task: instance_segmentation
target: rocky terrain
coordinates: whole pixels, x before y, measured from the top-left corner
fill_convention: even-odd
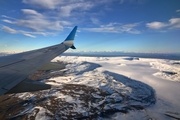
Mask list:
[[[145,113],[145,108],[151,105],[155,104],[156,100],[155,93],[154,89],[148,85],[139,81],[137,81],[122,75],[105,70],[105,71],[97,70],[102,66],[95,63],[84,61],[78,62],[74,62],[70,61],[67,65],[65,70],[47,71],[38,71],[29,77],[34,80],[37,80],[53,85],[52,89],[48,90],[33,92],[4,95],[0,97],[0,119],[26,120],[28,119],[30,120],[59,119],[63,120],[70,119],[96,119],[111,118],[112,114],[118,113],[123,115],[127,114],[131,111],[140,111]],[[149,119],[149,116],[147,116],[142,119]]]

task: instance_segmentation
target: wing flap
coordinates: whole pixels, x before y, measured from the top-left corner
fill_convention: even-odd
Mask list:
[[[17,76],[11,77],[7,79],[7,80],[9,84],[6,83],[4,87],[3,88],[7,90],[9,90],[15,86],[18,84],[16,83],[19,83],[27,78],[27,75],[20,75],[22,76],[18,75]],[[12,79],[13,77],[14,79],[15,80]]]
[[[44,90],[52,88],[51,87],[51,85],[45,84],[41,82],[31,80],[28,79],[24,80],[24,81],[20,83],[9,91],[8,90],[7,94],[12,93],[17,93],[26,92],[30,92],[40,90]]]
[[[17,71],[6,68],[7,69],[0,69],[0,84],[3,80],[4,79],[10,76],[11,75],[15,74]]]
[[[9,90],[6,90],[2,88],[0,88],[0,95],[6,94],[5,93]]]
[[[60,64],[52,62],[49,63],[40,68],[39,70],[57,70],[60,69],[58,70],[63,69],[65,68],[65,65],[64,64]]]

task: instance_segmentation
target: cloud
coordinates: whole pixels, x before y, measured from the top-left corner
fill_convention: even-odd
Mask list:
[[[176,11],[176,12],[180,12],[180,9],[179,9],[177,10]]]
[[[4,15],[1,15],[1,17],[9,19],[11,19],[15,20],[15,18]]]
[[[140,31],[135,29],[135,27],[139,25],[139,23],[136,23],[132,24],[126,24],[121,26],[121,31],[134,34],[139,34],[140,32]]]
[[[72,3],[65,5],[59,7],[60,16],[64,16],[67,17],[72,15],[74,14],[71,14],[73,10],[74,12],[76,9],[76,13],[80,13],[81,11],[84,12],[87,10],[91,9],[91,8],[95,5],[90,2],[78,2],[76,3]]]
[[[34,18],[36,19],[24,19],[16,21],[16,25],[31,29],[36,31],[40,31],[53,30],[61,30],[64,28],[62,27],[64,26],[60,25],[60,21],[55,21],[53,22],[39,18]]]
[[[148,2],[150,0],[119,0],[120,2],[118,3],[122,4],[124,3],[135,4],[144,4]]]
[[[31,9],[21,9],[21,10],[24,14],[28,14],[35,15],[38,17],[38,16],[41,17],[42,17],[42,15],[36,11]]]
[[[22,9],[22,11],[25,15],[25,18],[24,19],[20,19],[15,22],[15,24],[23,27],[29,28],[36,31],[54,30],[62,30],[63,28],[61,24],[60,25],[60,21],[54,21],[48,20],[48,18],[42,14],[37,12],[37,11],[29,9]]]
[[[61,0],[23,0],[22,2],[31,6],[36,8],[36,10],[40,10],[44,12],[41,15],[36,11],[24,9],[21,11],[28,16],[25,17],[30,19],[28,20],[35,20],[38,25],[31,25],[33,24],[29,21],[23,19],[23,21],[19,21],[18,24],[20,26],[24,26],[37,31],[42,30],[43,26],[45,26],[46,23],[52,21],[52,16],[57,20],[52,22],[54,23],[58,21],[61,26],[57,26],[58,24],[51,25],[47,24],[46,26],[47,26],[46,28],[50,30],[52,29],[57,30],[59,29],[62,30],[64,26],[73,25],[71,24],[73,23],[67,21],[67,17],[68,18],[71,18],[69,19],[70,20],[77,23],[86,21],[87,19],[91,19],[91,21],[95,24],[101,24],[97,21],[99,20],[92,16],[99,14],[98,13],[99,13],[103,14],[108,8],[111,9],[111,7],[110,6],[114,4],[112,3],[119,3],[119,1],[117,0],[104,0],[100,1],[94,0],[89,1],[85,0],[67,0],[69,1]],[[99,12],[93,10],[92,8],[99,8],[97,7],[102,7],[105,9],[104,10],[97,11]],[[43,20],[41,19],[41,22],[38,23],[38,20],[35,19],[39,18],[39,19],[42,18],[43,16]],[[66,23],[68,22],[68,24],[64,24],[63,24],[62,20],[66,20]],[[87,14],[86,13],[90,11],[91,11],[91,15]],[[48,27],[48,26],[55,26],[51,28]],[[31,17],[33,16],[39,16],[37,17]],[[42,23],[42,26],[39,25],[41,25]],[[55,17],[56,15],[56,19]]]
[[[28,33],[24,33],[23,35],[34,38],[35,38],[37,37]]]
[[[75,24],[77,24],[82,21],[83,23],[84,19],[84,15],[86,16],[88,14],[84,14],[88,11],[92,8],[99,5],[105,4],[111,2],[111,0],[96,1],[96,0],[89,1],[81,0],[67,0],[69,1],[61,0],[22,0],[23,3],[28,5],[35,9],[21,9],[21,14],[22,12],[21,18],[15,19],[10,19],[12,18],[5,15],[2,16],[7,19],[1,20],[4,22],[15,25],[21,29],[27,29],[31,31],[39,32],[54,31],[62,31],[66,26],[66,28],[73,24],[72,21],[77,23]],[[69,19],[67,19],[67,17],[72,17]],[[95,24],[95,20],[94,18],[94,22]]]
[[[106,33],[104,32],[111,33],[118,33],[118,30],[113,27],[102,27],[98,28],[84,28],[84,30],[87,30],[93,32],[103,32]]]
[[[89,1],[83,0],[67,0],[69,1],[63,0],[22,0],[23,3],[36,7],[38,7],[40,9],[48,9],[52,10],[54,9],[58,9],[64,6],[64,8],[68,9],[81,8],[84,10],[87,9],[91,8],[93,6],[97,6],[101,4],[106,4],[112,2],[112,0],[105,0],[101,1],[93,0]],[[117,1],[119,0],[114,0]]]
[[[72,15],[71,12],[75,10],[80,11],[88,10],[89,9],[93,6],[94,6],[93,1],[88,1],[80,0],[74,1],[76,0],[71,0],[67,1],[63,0],[23,0],[22,2],[26,4],[33,5],[31,6],[37,7],[41,9],[57,10],[57,12],[58,12],[60,16],[63,16],[67,17]]]
[[[17,31],[16,30],[6,26],[3,26],[1,29],[6,32],[13,34],[17,33]]]
[[[61,0],[22,0],[23,3],[28,5],[35,9],[21,9],[22,14],[22,18],[11,20],[13,19],[8,19],[10,17],[6,16],[4,17],[7,18],[2,21],[4,22],[15,25],[21,29],[24,29],[29,31],[33,31],[34,32],[29,32],[27,33],[35,36],[36,34],[40,35],[44,35],[44,36],[53,34],[52,33],[52,32],[61,31],[65,28],[67,28],[74,23],[79,24],[82,22],[86,21],[91,20],[93,24],[98,25],[100,26],[99,27],[89,28],[84,28],[84,30],[87,30],[97,32],[103,32],[120,33],[124,32],[134,34],[138,34],[141,32],[135,28],[140,24],[125,24],[111,23],[107,25],[100,25],[102,23],[94,16],[98,15],[99,18],[99,13],[103,14],[103,12],[107,12],[106,11],[105,7],[111,8],[110,6],[114,4],[114,3],[118,4],[126,2],[125,0],[105,0],[101,1],[93,0],[89,1],[83,0],[67,0],[69,1]],[[99,8],[103,7],[104,9],[99,11],[98,13],[91,8],[97,8],[97,10],[99,6]],[[128,0],[128,3],[136,1],[138,2],[144,0]],[[91,10],[91,14],[85,14]],[[50,31],[49,33],[46,31]]]
[[[1,21],[12,24],[14,23],[10,20],[4,19]]]
[[[61,4],[64,3],[64,0],[23,0],[22,2],[26,4],[29,4],[37,7],[41,7],[47,9],[54,9]]]
[[[30,29],[36,31],[43,31],[50,30],[61,31],[63,29],[63,25],[71,25],[71,23],[67,21],[54,20],[52,19],[48,16],[46,16],[34,10],[28,9],[23,9],[21,10],[25,16],[23,17],[25,18],[19,19],[13,20],[15,21],[5,19],[1,21],[12,24],[14,24],[18,26],[19,26]]]
[[[123,4],[124,2],[124,0],[120,0],[120,4]]]
[[[180,18],[173,18],[169,20],[169,22],[172,28],[180,28]]]
[[[17,30],[14,29],[7,26],[2,26],[1,29],[2,30],[9,33],[14,34],[22,34],[29,37],[36,38],[35,34],[36,35],[50,36],[49,35],[53,36],[59,34],[56,32],[52,32],[38,31],[33,32],[31,31]],[[65,24],[68,24],[66,21],[62,21],[64,25]],[[5,22],[6,22],[6,20],[2,20]],[[10,23],[14,23],[12,22],[7,22]]]
[[[25,34],[29,34],[34,36],[35,35],[40,35],[47,36],[52,35],[56,35],[58,33],[52,32],[33,32],[27,31],[19,30],[20,33]]]
[[[152,23],[148,23],[145,25],[149,28],[156,29],[160,29],[164,27],[168,26],[168,25],[162,22],[150,22]]]
[[[19,30],[16,30],[6,26],[3,26],[1,29],[6,32],[13,34],[22,34],[29,37],[35,38],[37,37],[27,32]]]
[[[47,11],[55,14],[59,16],[59,17],[63,17],[76,16],[77,14],[80,15],[84,13],[89,10],[93,10],[90,8],[96,7],[102,5],[110,5],[108,4],[113,2],[115,1],[107,0],[100,1],[94,0],[89,1],[85,0],[67,0],[69,1],[61,0],[23,0],[23,3],[30,5],[38,9],[43,9],[43,11]],[[118,0],[114,0],[116,1]]]
[[[166,22],[156,22],[158,21],[155,22],[147,23],[146,26],[147,27],[151,29],[160,29],[165,28],[169,29],[180,28],[180,18],[171,18],[168,22],[164,23]]]
[[[94,28],[85,28],[83,29],[89,31],[93,32],[97,32],[108,33],[120,33],[125,32],[133,34],[138,34],[142,33],[138,30],[134,28],[136,27],[140,24],[139,23],[127,24],[122,25],[118,23],[110,23],[106,25],[101,25],[100,27]]]
[[[99,24],[101,22],[96,18],[90,18],[93,24]]]

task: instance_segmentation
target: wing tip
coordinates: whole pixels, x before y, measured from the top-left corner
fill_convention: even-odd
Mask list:
[[[68,36],[63,43],[64,44],[68,46],[73,49],[76,49],[74,45],[74,40],[75,36],[78,26],[75,26]]]
[[[69,48],[75,49],[77,48],[73,45]]]
[[[74,39],[77,29],[78,26],[75,26],[68,36],[65,40],[65,41],[74,40]]]

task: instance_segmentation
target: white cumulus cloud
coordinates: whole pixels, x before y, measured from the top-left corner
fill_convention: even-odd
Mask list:
[[[167,22],[156,22],[158,21],[154,22],[148,23],[147,22],[146,27],[153,29],[161,29],[166,27],[167,29],[180,28],[180,18],[172,18]]]
[[[169,20],[170,25],[174,28],[180,28],[180,18],[173,18]]]
[[[150,22],[152,23],[148,23],[145,25],[149,28],[156,29],[158,29],[168,26],[168,25],[162,22]]]

